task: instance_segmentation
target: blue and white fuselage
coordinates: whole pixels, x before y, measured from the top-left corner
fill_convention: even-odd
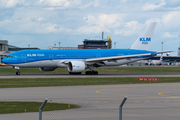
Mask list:
[[[99,66],[109,66],[120,65],[130,63],[138,60],[145,59],[149,57],[155,56],[155,54],[151,54],[151,53],[155,53],[157,52],[140,50],[124,49],[81,49],[79,50],[25,50],[16,52],[9,54],[5,59],[4,57],[3,62],[7,64],[12,66],[23,67],[67,67],[66,63],[68,63],[70,61],[82,61],[86,63],[84,64],[91,65],[96,64]],[[120,57],[119,60],[113,59],[101,60],[99,59],[106,58],[110,58],[112,57]],[[122,57],[121,59],[121,56],[125,56],[136,55],[139,54],[139,56],[137,56],[130,58]],[[148,54],[150,55],[140,56],[140,54],[145,55],[143,54]],[[94,61],[95,60],[90,61],[88,61],[92,59],[98,59]],[[103,65],[102,63],[103,61]]]

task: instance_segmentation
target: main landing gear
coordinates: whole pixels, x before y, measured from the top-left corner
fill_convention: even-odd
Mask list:
[[[88,75],[98,75],[98,71],[94,71],[93,68],[94,70],[94,66],[89,66],[87,67],[91,70],[90,71],[86,71],[85,74]]]
[[[70,72],[68,73],[71,75],[81,75],[81,72],[74,73]]]
[[[98,71],[86,71],[85,74],[88,75],[98,75]]]

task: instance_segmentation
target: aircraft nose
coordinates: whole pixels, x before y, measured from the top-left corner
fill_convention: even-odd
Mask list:
[[[2,61],[4,64],[6,61],[4,57]]]

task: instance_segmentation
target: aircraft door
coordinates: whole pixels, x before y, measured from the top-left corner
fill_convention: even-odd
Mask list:
[[[53,60],[53,55],[51,54],[49,54],[49,60]]]
[[[26,62],[26,55],[24,53],[22,56],[22,61]]]
[[[101,57],[101,54],[99,53],[97,53],[97,58]]]

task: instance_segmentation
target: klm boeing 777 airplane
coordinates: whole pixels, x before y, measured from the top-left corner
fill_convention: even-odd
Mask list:
[[[3,59],[3,63],[7,64],[17,70],[15,75],[20,75],[19,68],[38,68],[42,71],[52,71],[59,67],[67,68],[69,72],[69,74],[80,74],[87,69],[90,69],[90,71],[86,71],[87,76],[88,75],[97,75],[98,73],[99,72],[92,70],[96,67],[111,66],[117,66],[137,61],[149,58],[150,57],[155,56],[158,54],[163,53],[161,52],[147,51],[149,47],[151,40],[156,24],[155,22],[152,22],[147,28],[143,34],[139,36],[139,37],[135,42],[130,48],[131,49],[90,49],[68,50],[25,50],[12,53],[7,55],[7,57]]]

